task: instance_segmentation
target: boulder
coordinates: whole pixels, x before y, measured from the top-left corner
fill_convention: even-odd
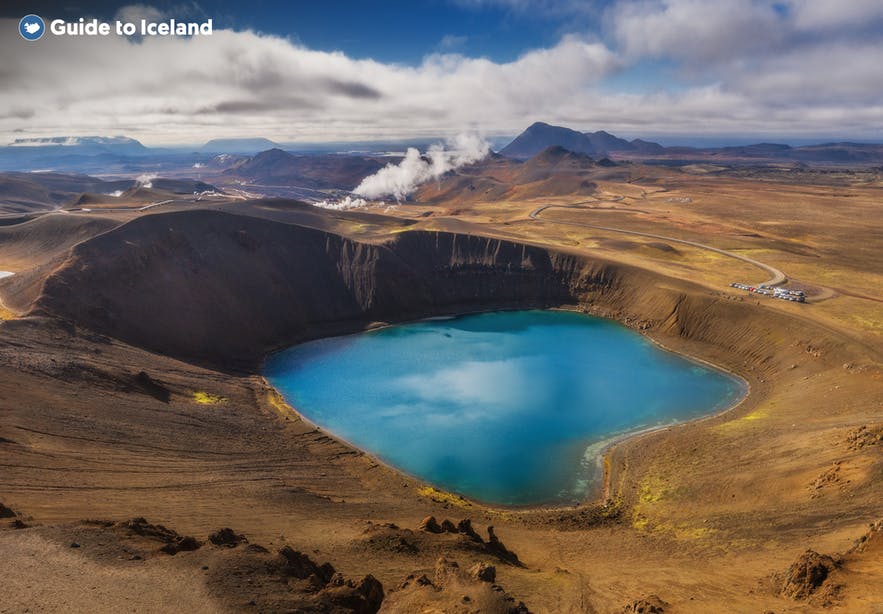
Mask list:
[[[420,524],[419,529],[425,531],[432,533],[440,533],[444,531],[439,524],[435,517],[430,515],[425,518]]]
[[[248,543],[248,541],[243,534],[236,534],[231,528],[223,528],[209,535],[209,540],[213,545],[228,547],[235,547],[242,543]]]
[[[796,600],[806,600],[824,586],[831,573],[840,566],[831,556],[820,554],[812,550],[807,550],[789,568],[785,576],[780,593]]]
[[[471,519],[464,519],[459,522],[457,526],[459,533],[466,535],[475,541],[480,543],[484,541],[482,539],[474,529],[471,524]]]
[[[469,569],[469,574],[476,579],[483,582],[494,583],[496,580],[496,567],[483,562],[478,562]]]
[[[649,595],[647,597],[633,601],[626,605],[622,610],[623,614],[664,614],[669,604],[656,595]]]
[[[307,555],[293,549],[286,545],[279,552],[280,571],[285,575],[291,576],[305,580],[314,575],[325,585],[334,577],[335,571],[333,567],[330,563],[326,563],[321,566],[317,564]]]

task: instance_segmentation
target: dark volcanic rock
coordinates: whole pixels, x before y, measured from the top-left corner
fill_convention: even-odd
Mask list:
[[[492,565],[483,562],[479,562],[472,566],[469,571],[470,575],[479,580],[485,582],[494,583],[496,580],[496,568]]]
[[[191,551],[199,549],[202,543],[192,536],[181,536],[177,532],[162,525],[148,523],[142,516],[119,524],[119,527],[125,530],[131,535],[136,535],[164,543],[159,551],[172,555],[182,551]]]
[[[626,605],[622,610],[623,614],[664,614],[669,604],[656,595],[649,595],[647,597],[633,601]]]
[[[285,546],[279,551],[280,561],[280,570],[283,574],[292,576],[301,579],[306,579],[314,575],[324,583],[328,583],[336,573],[333,567],[330,563],[325,563],[321,566],[317,564],[307,555],[293,549],[289,546]]]
[[[140,371],[133,379],[135,387],[147,394],[165,403],[170,402],[171,396],[171,392],[163,385],[151,378],[151,376],[144,371]]]
[[[513,564],[520,566],[521,564],[517,555],[506,547],[495,534],[493,526],[489,526],[487,529],[489,537],[487,544],[487,550],[495,554],[500,558]]]
[[[495,582],[496,578],[495,568],[485,563],[474,564],[467,572],[455,560],[442,556],[436,560],[434,575],[432,581],[424,575],[410,574],[388,597],[389,611],[400,612],[495,612],[511,614],[529,614],[528,608]]]
[[[145,537],[162,541],[171,541],[179,536],[174,530],[169,529],[162,525],[148,523],[146,519],[142,517],[138,517],[128,521],[124,522],[119,525],[133,533]]]
[[[851,548],[848,550],[848,554],[859,554],[874,550],[883,550],[883,520],[878,520],[870,525],[868,532],[863,535],[856,540]]]
[[[458,523],[457,528],[458,532],[463,534],[467,536],[473,540],[473,541],[482,542],[483,540],[473,528],[470,519],[463,519]],[[492,527],[488,529],[492,532]]]
[[[443,531],[437,520],[434,516],[427,516],[421,523],[418,529],[432,533],[442,533]]]
[[[211,543],[219,546],[234,547],[240,544],[249,542],[244,535],[235,533],[231,528],[223,528],[211,534],[210,534],[208,538]]]
[[[194,551],[200,548],[202,543],[192,536],[181,536],[176,539],[164,545],[160,550],[167,554],[173,555],[183,551]]]
[[[358,614],[375,614],[380,608],[385,596],[382,584],[370,574],[357,583],[350,581],[340,585],[328,587],[322,591],[322,598],[335,606],[347,609]]]
[[[831,556],[818,553],[812,550],[807,550],[789,568],[785,576],[781,589],[781,593],[796,600],[804,600],[809,598],[826,584],[831,573],[840,566]]]
[[[373,614],[378,611],[385,597],[383,586],[373,575],[367,575],[358,581],[347,579],[328,562],[319,564],[307,555],[287,545],[283,546],[275,556],[264,548],[251,544],[243,548],[216,551],[212,558],[215,562],[207,571],[207,584],[212,594],[254,607],[254,612],[323,612],[331,614]]]

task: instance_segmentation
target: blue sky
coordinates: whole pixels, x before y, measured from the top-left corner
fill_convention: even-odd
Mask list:
[[[347,0],[272,2],[262,0],[239,2],[222,0],[215,2],[160,1],[148,3],[172,16],[184,18],[211,17],[218,28],[247,29],[289,37],[311,48],[329,51],[339,50],[355,58],[371,58],[386,62],[417,64],[428,54],[439,52],[456,52],[474,56],[485,56],[496,61],[512,61],[528,49],[553,45],[565,33],[597,28],[592,17],[600,16],[605,3],[594,3],[575,24],[572,12],[524,10],[507,3],[442,0],[405,0],[361,1]],[[0,16],[14,17],[33,12],[49,18],[75,19],[86,14],[110,21],[124,2],[18,2],[4,3]]]
[[[492,136],[515,134],[534,121],[673,142],[774,140],[792,142],[883,139],[883,3],[879,0],[438,0],[248,2],[179,0],[131,3],[9,0],[0,7],[0,137],[103,133],[128,134],[152,143],[196,142],[204,137],[261,136],[287,141],[329,141],[433,137],[473,130]],[[174,39],[79,39],[47,36],[31,44],[17,35],[18,18],[30,11],[51,18],[95,17],[109,21],[121,15],[199,21],[212,17],[216,31],[211,37]]]

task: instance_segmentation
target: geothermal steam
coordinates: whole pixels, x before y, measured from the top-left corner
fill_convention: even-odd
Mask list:
[[[158,175],[154,173],[146,173],[139,176],[135,179],[137,187],[141,187],[149,189],[152,188],[152,181],[158,177]]]
[[[372,175],[365,178],[353,191],[355,198],[349,196],[338,202],[322,201],[314,205],[334,209],[346,209],[362,207],[367,204],[366,199],[376,200],[391,196],[397,201],[403,200],[423,183],[441,176],[447,172],[481,160],[487,156],[490,151],[490,144],[477,134],[461,133],[442,144],[433,144],[423,156],[416,148],[408,148],[405,157],[397,164],[389,164]]]

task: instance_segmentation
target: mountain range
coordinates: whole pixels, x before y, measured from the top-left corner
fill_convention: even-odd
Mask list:
[[[211,153],[246,154],[255,154],[259,152],[282,147],[277,143],[265,138],[231,138],[227,139],[214,139],[210,140],[200,148],[201,152]]]
[[[173,173],[192,168],[205,172],[229,170],[231,175],[255,183],[271,184],[292,183],[311,188],[344,187],[351,190],[360,180],[396,158],[387,155],[388,147],[369,147],[354,151],[350,145],[340,143],[326,151],[285,151],[274,142],[266,138],[214,139],[197,148],[165,148],[147,147],[135,139],[123,136],[59,136],[55,137],[18,138],[0,150],[0,171],[48,171],[130,176],[145,173]],[[788,164],[797,168],[801,165],[883,166],[883,144],[840,142],[798,146],[774,143],[719,147],[669,147],[639,138],[628,140],[605,131],[585,132],[537,121],[499,150],[508,159],[526,160],[554,145],[598,160],[605,157],[621,161],[678,165],[697,163],[732,165]]]
[[[385,165],[388,160],[352,155],[323,154],[319,155],[293,154],[274,147],[238,162],[224,172],[224,174],[246,180],[253,184],[273,186],[277,185],[298,186],[313,189],[333,188],[351,190],[357,186],[363,178],[374,173]]]
[[[707,148],[685,147],[665,147],[657,143],[640,139],[628,141],[604,131],[584,132],[536,121],[500,151],[501,155],[520,160],[531,158],[551,146],[558,146],[574,152],[586,154],[596,157],[613,154],[618,159],[633,159],[643,161],[667,161],[671,163],[706,162],[735,163],[760,163],[765,161],[801,163],[874,165],[883,163],[883,144],[844,142],[827,143],[794,147],[785,144],[771,143]]]
[[[125,155],[144,155],[149,154],[150,150],[137,140],[132,138],[121,136],[108,137],[96,136],[60,136],[56,137],[24,138],[16,138],[8,147],[16,149],[21,154],[23,149],[46,155],[52,152],[61,153],[68,153],[73,152],[85,155],[96,155],[106,153]]]
[[[542,122],[535,122],[499,152],[505,156],[518,159],[530,158],[551,146],[559,146],[575,153],[581,153],[596,156],[604,156],[612,152],[635,152],[645,154],[663,153],[665,148],[660,144],[639,139],[629,141],[615,136],[603,130],[589,133],[584,133],[565,127],[555,126]]]

